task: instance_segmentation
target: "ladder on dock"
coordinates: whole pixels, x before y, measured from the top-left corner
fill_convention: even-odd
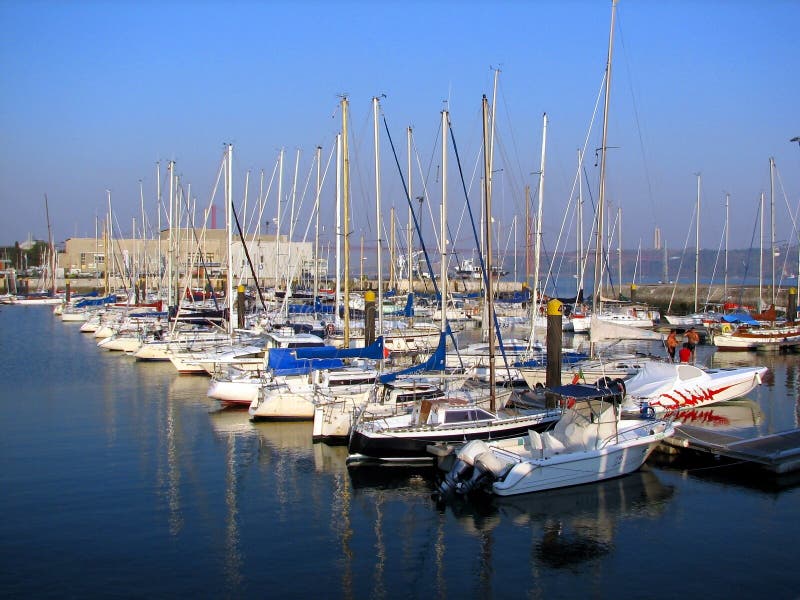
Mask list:
[[[685,448],[755,464],[776,474],[783,474],[800,469],[800,429],[796,429],[755,438],[745,439],[724,433],[689,425],[676,426],[675,435],[663,441],[668,445],[679,448]]]

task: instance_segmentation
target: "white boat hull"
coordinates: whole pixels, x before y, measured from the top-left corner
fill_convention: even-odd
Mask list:
[[[500,496],[506,496],[536,492],[565,487],[590,483],[630,474],[640,468],[664,436],[662,432],[643,439],[638,439],[629,445],[619,445],[599,450],[558,455],[548,458],[521,462],[515,465],[502,481],[494,482],[492,486],[493,493]]]

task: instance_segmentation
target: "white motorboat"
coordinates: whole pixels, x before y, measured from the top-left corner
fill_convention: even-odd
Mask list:
[[[567,408],[552,430],[541,434],[534,431],[512,438],[488,442],[474,441],[464,445],[456,452],[456,460],[439,488],[439,498],[445,500],[453,494],[463,495],[478,490],[485,490],[500,496],[522,494],[594,482],[628,474],[639,469],[661,440],[673,434],[674,426],[670,420],[657,420],[650,418],[622,419],[618,404],[620,397],[611,390],[576,384],[553,389],[562,399]]]
[[[751,367],[703,369],[693,365],[682,363],[677,364],[653,361],[644,365],[641,371],[623,383],[626,394],[622,409],[628,413],[638,414],[645,410],[651,410],[657,413],[707,405],[743,397],[759,385],[768,369],[760,366]]]

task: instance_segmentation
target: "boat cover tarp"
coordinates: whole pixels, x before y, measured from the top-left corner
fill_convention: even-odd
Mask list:
[[[112,294],[101,298],[86,298],[82,299],[75,303],[75,307],[79,308],[91,306],[101,306],[115,303],[117,299],[116,295]]]
[[[344,366],[343,360],[338,358],[298,358],[296,354],[297,349],[289,348],[271,348],[268,352],[268,366],[274,375],[300,375],[309,373],[313,369],[321,370],[324,369],[337,369]]]
[[[427,371],[444,371],[445,367],[446,347],[446,340],[448,333],[441,333],[438,345],[433,354],[423,363],[395,372],[384,374],[379,377],[380,383],[388,383],[396,380],[399,376]]]
[[[334,314],[334,305],[330,304],[322,304],[318,299],[317,302],[313,304],[288,304],[288,313],[293,314],[312,314],[316,313],[325,314]]]
[[[384,338],[381,336],[368,346],[357,348],[337,348],[333,346],[324,346],[295,348],[297,359],[322,358],[335,358],[339,359],[354,358],[358,358],[378,360],[385,358],[384,353]]]
[[[547,365],[547,357],[546,354],[539,357],[521,361],[517,361],[512,364],[513,367],[542,367]],[[569,365],[583,361],[589,358],[588,354],[580,352],[569,352],[562,354],[562,364]]]
[[[723,315],[722,319],[729,323],[741,323],[753,326],[758,326],[760,323],[747,313],[731,313],[729,314]]]
[[[606,398],[616,395],[614,391],[606,387],[598,387],[593,385],[581,384],[566,384],[550,388],[551,392],[562,397],[567,398],[583,399]]]

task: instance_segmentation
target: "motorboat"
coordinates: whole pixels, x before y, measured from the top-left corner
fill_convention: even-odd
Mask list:
[[[639,469],[660,441],[674,433],[672,420],[650,418],[622,419],[620,407],[621,395],[619,390],[579,384],[571,384],[552,388],[565,408],[562,415],[551,431],[540,432],[532,430],[516,437],[492,441],[472,441],[462,446],[456,451],[453,465],[439,487],[438,496],[441,500],[482,490],[500,496],[523,494],[595,482],[628,474]]]
[[[367,411],[362,412],[352,429],[348,445],[348,464],[367,462],[403,462],[414,461],[431,462],[434,456],[427,451],[429,445],[460,443],[466,440],[480,439],[484,440],[515,436],[532,429],[545,430],[558,419],[561,411],[542,409],[492,411],[484,407],[489,396],[487,388],[479,388],[476,395],[470,395],[467,389],[463,388],[441,397],[423,400],[415,404],[409,413],[371,418]],[[497,405],[504,406],[511,395],[511,389],[497,389],[495,401]]]
[[[760,384],[768,369],[764,366],[703,369],[691,364],[652,361],[645,364],[637,374],[624,382],[625,398],[623,405],[623,411],[629,414],[638,414],[644,411],[652,411],[658,413],[686,408],[704,406],[745,396]]]

